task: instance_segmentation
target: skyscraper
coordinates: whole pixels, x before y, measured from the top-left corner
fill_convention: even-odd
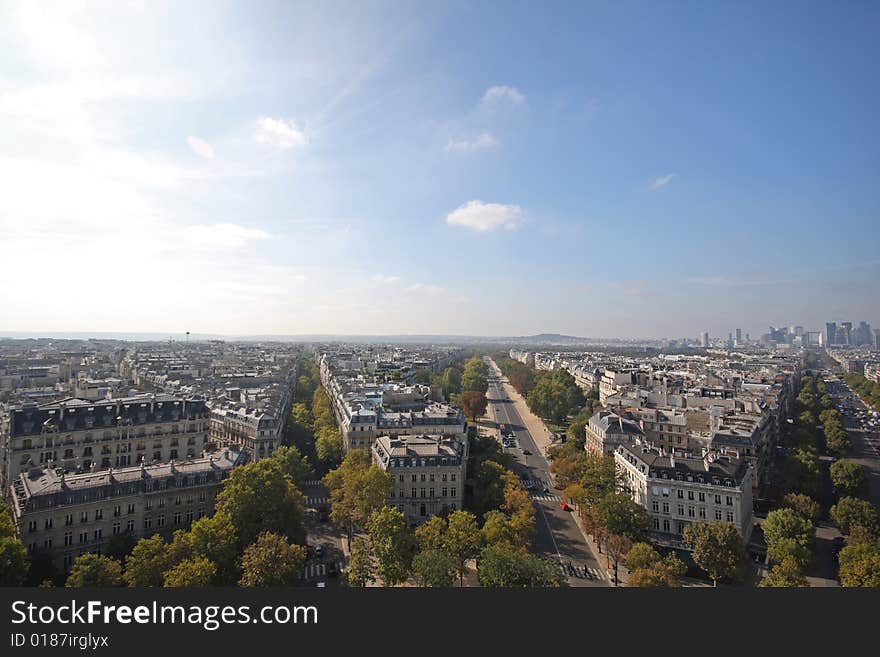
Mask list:
[[[825,332],[825,347],[830,346],[836,344],[837,326],[835,322],[827,322]]]
[[[709,333],[704,331],[701,335],[701,345],[704,349],[709,347]]]
[[[737,345],[742,343],[742,329],[740,328],[736,328],[735,331],[735,337]]]

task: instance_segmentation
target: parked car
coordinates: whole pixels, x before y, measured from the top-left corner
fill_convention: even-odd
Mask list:
[[[572,511],[572,510],[571,506],[567,503],[565,502],[561,502],[560,504],[560,508],[565,511]]]

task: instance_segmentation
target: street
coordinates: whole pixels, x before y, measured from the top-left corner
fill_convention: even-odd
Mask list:
[[[536,533],[533,546],[536,553],[559,563],[571,586],[608,586],[612,584],[605,569],[592,556],[584,538],[572,515],[573,511],[565,511],[561,509],[560,491],[553,488],[548,462],[528,430],[501,382],[501,373],[496,364],[490,360],[489,387],[487,395],[489,402],[487,414],[497,425],[502,425],[514,435],[514,446],[503,450],[515,459],[513,470],[527,486],[536,508]]]

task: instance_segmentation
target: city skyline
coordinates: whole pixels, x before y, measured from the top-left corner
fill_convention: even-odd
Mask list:
[[[0,7],[0,90],[1,198],[0,334],[81,332],[182,333],[227,335],[388,334],[527,336],[547,332],[584,337],[641,338],[723,336],[740,328],[755,339],[771,325],[820,330],[826,321],[866,321],[880,327],[877,299],[878,111],[877,6],[851,4],[846,12],[824,5],[687,3],[675,6],[567,4],[550,16],[527,5],[410,7],[388,3],[307,5],[226,3],[74,5],[22,2]]]

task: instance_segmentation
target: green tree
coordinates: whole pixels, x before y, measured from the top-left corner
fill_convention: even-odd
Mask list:
[[[602,498],[599,504],[599,510],[600,520],[609,533],[627,538],[632,543],[643,541],[649,529],[650,519],[645,509],[625,494],[611,493]]]
[[[14,522],[6,504],[0,498],[0,586],[18,586],[23,583],[28,572],[28,561],[26,549],[16,534]]]
[[[392,476],[371,463],[370,455],[362,450],[352,450],[347,454],[340,466],[327,474],[323,480],[329,490],[331,503],[331,517],[336,524],[347,529],[349,542],[356,527],[365,527],[368,520],[375,511],[383,507],[393,487]]]
[[[310,479],[314,476],[314,471],[308,460],[297,447],[289,446],[283,446],[276,449],[271,458],[277,461],[280,465],[282,470],[291,480],[299,490],[303,489],[306,481]]]
[[[674,554],[670,554],[665,558],[660,558],[652,564],[631,571],[627,586],[634,587],[652,587],[673,588],[681,586],[681,578],[687,570],[684,565]],[[632,551],[627,556],[627,564],[629,564],[629,556]]]
[[[116,560],[106,556],[92,553],[86,553],[78,557],[74,562],[67,579],[65,586],[71,588],[94,587],[109,587],[120,586],[122,579],[122,565]]]
[[[839,564],[839,576],[841,584],[845,587],[870,587],[875,588],[880,587],[880,552],[875,541],[853,543],[843,548],[838,556]]]
[[[393,586],[405,581],[410,571],[414,541],[414,537],[406,522],[404,515],[400,511],[393,507],[384,506],[372,514],[367,523],[367,528],[370,540],[371,551],[376,559],[379,573],[385,586]]]
[[[879,533],[877,512],[871,504],[864,500],[851,497],[842,497],[830,510],[831,519],[844,534],[850,534],[857,527],[862,527],[868,534],[876,539]]]
[[[456,570],[456,565],[454,560],[442,550],[434,549],[417,552],[413,559],[412,568],[420,587],[448,588],[453,586]]]
[[[164,576],[164,587],[169,588],[204,587],[210,586],[217,576],[217,568],[215,564],[205,557],[194,557],[182,561],[168,570]]]
[[[343,441],[339,430],[335,427],[328,426],[323,428],[318,432],[316,442],[316,452],[319,459],[325,464],[331,466],[335,466],[341,461],[344,448]]]
[[[264,459],[232,469],[216,499],[216,513],[227,513],[235,528],[239,549],[252,543],[263,530],[284,534],[294,543],[304,538],[303,521],[305,505],[303,496],[284,472],[278,462],[272,459]]]
[[[561,587],[567,584],[559,566],[504,543],[486,546],[480,554],[478,576],[482,587],[514,587],[519,588],[542,587]]]
[[[745,550],[742,538],[733,523],[699,521],[686,527],[684,537],[687,544],[692,549],[694,562],[709,575],[715,587],[719,579],[737,579],[741,572],[742,565],[745,559]]]
[[[467,560],[476,557],[479,553],[482,538],[476,517],[468,511],[458,510],[449,515],[447,527],[443,537],[443,550],[454,562],[460,585],[463,586],[463,578],[467,571],[466,564]]]
[[[501,543],[520,548],[525,547],[519,543],[519,537],[517,533],[511,526],[508,516],[504,513],[498,510],[493,510],[486,513],[481,531],[482,541],[485,545],[493,545]]]
[[[439,516],[433,516],[427,521],[416,528],[415,533],[416,541],[420,550],[425,551],[442,549],[444,536],[446,530],[447,524],[445,519]]]
[[[830,470],[831,481],[834,487],[841,496],[854,497],[861,497],[867,494],[868,490],[868,481],[864,468],[859,464],[853,461],[843,460],[838,460],[831,465]]]
[[[770,512],[762,526],[768,549],[768,555],[773,562],[780,563],[787,557],[793,558],[801,569],[807,567],[811,560],[815,531],[812,523],[792,508],[782,508]]]
[[[285,537],[279,534],[264,532],[259,535],[256,542],[247,547],[242,556],[242,574],[239,584],[245,587],[291,586],[300,578],[306,558],[306,551],[303,546],[289,543]]]
[[[169,567],[169,557],[167,545],[160,535],[154,533],[153,537],[140,539],[135,545],[125,564],[124,581],[130,587],[163,587],[164,573]]]
[[[487,380],[488,368],[485,362],[481,358],[475,357],[468,360],[465,364],[465,369],[461,379],[461,388],[462,392],[469,391],[474,391],[486,393],[488,390],[488,384]]]
[[[368,546],[365,540],[361,538],[355,538],[352,543],[349,565],[345,573],[346,583],[351,587],[364,587],[373,581],[373,560]]]
[[[783,499],[783,506],[792,509],[814,524],[821,518],[821,507],[818,502],[806,495],[795,493],[787,493]]]
[[[787,556],[777,563],[773,565],[769,572],[761,581],[759,587],[789,588],[796,587],[808,587],[809,583],[802,573],[798,561],[791,556]]]
[[[648,543],[640,542],[634,544],[630,549],[626,558],[626,567],[631,572],[638,570],[650,568],[662,560],[661,555]]]
[[[189,533],[189,541],[192,555],[208,558],[217,568],[217,577],[216,584],[232,584],[238,579],[239,573],[238,561],[240,553],[236,526],[228,512],[220,510],[212,516],[199,519],[192,526]]]

